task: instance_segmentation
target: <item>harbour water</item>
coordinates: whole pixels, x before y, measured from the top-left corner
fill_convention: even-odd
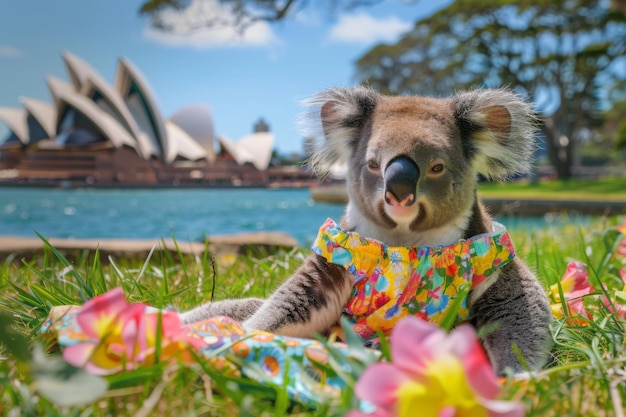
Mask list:
[[[318,228],[328,216],[337,220],[344,214],[342,205],[313,202],[307,189],[122,189],[74,189],[0,188],[0,235],[35,237],[35,231],[46,237],[98,239],[102,238],[145,239],[174,237],[178,240],[201,241],[207,236],[263,231],[283,231],[294,237],[302,245],[308,246],[315,236]],[[519,219],[501,219],[508,227],[545,227],[550,218]]]
[[[33,237],[36,231],[46,237],[69,238],[118,238],[141,239],[174,237],[178,240],[201,241],[207,236],[262,231],[283,231],[297,239],[300,244],[307,244],[314,238],[318,228],[328,216],[339,220],[343,212],[343,206],[313,202],[307,189],[281,190],[255,189],[96,189],[0,188],[0,234]]]

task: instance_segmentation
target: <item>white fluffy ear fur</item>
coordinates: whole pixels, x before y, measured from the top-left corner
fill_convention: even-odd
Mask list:
[[[493,89],[491,90],[478,90],[462,93],[454,97],[455,107],[455,113],[462,135],[468,136],[462,140],[469,140],[468,148],[472,149],[471,153],[472,163],[476,171],[488,178],[495,179],[504,179],[513,175],[531,172],[531,163],[535,145],[534,135],[537,128],[537,120],[536,115],[531,105],[507,89]]]
[[[307,163],[316,174],[322,177],[328,174],[335,164],[348,161],[350,155],[357,140],[361,128],[374,109],[376,102],[377,93],[367,87],[359,87],[345,88],[340,87],[329,89],[313,96],[302,103],[305,108],[299,119],[300,130],[305,139],[307,148],[312,154]]]

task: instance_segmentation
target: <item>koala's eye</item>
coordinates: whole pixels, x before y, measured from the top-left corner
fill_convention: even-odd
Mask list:
[[[438,174],[443,172],[444,170],[444,165],[440,163],[433,165],[430,169],[431,173]]]
[[[380,165],[379,164],[376,160],[372,159],[371,159],[367,161],[368,168],[371,170],[376,170],[380,169]]]

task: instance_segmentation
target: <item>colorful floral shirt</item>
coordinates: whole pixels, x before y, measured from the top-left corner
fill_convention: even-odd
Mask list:
[[[467,291],[460,292],[461,288],[473,289],[497,270],[512,260],[515,256],[510,237],[503,225],[494,222],[494,232],[482,234],[447,246],[426,247],[390,246],[384,243],[340,228],[331,218],[322,225],[313,246],[313,251],[331,263],[342,266],[354,276],[354,284],[351,296],[344,310],[344,314],[353,325],[353,329],[371,346],[377,343],[376,333],[379,329],[387,336],[398,321],[405,316],[413,315],[439,325],[455,302],[459,293],[467,295]],[[458,307],[456,321],[466,320],[469,315],[466,295]]]

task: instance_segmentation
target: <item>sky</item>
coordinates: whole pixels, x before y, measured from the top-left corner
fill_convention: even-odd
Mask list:
[[[145,77],[155,96],[163,117],[168,118],[177,110],[187,105],[204,104],[211,108],[216,134],[235,140],[251,133],[254,123],[263,117],[275,136],[275,148],[283,155],[303,152],[303,141],[297,130],[296,122],[301,100],[329,87],[355,85],[355,61],[377,43],[394,41],[411,28],[415,21],[450,3],[446,1],[414,0],[388,0],[374,6],[332,13],[310,6],[299,11],[285,21],[272,24],[261,22],[251,26],[242,36],[227,28],[189,32],[181,21],[190,22],[198,16],[216,13],[228,18],[228,10],[219,7],[216,0],[194,0],[184,21],[178,16],[169,16],[170,22],[180,30],[171,34],[151,29],[147,18],[139,15],[140,0],[27,0],[0,2],[0,107],[21,108],[20,97],[27,97],[52,102],[45,80],[48,74],[70,81],[60,53],[67,50],[89,63],[104,79],[113,85],[118,58],[123,57],[131,61]],[[0,121],[0,141],[8,135],[8,129]]]

